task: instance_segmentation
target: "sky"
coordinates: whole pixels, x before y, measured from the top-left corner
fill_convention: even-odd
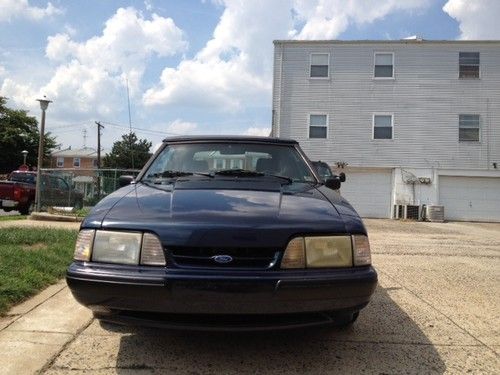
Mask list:
[[[56,136],[62,148],[97,147],[97,120],[103,124],[102,143],[105,152],[131,128],[138,136],[150,140],[156,148],[163,138],[174,135],[199,134],[233,134],[268,135],[270,131],[273,52],[273,39],[367,39],[396,40],[416,35],[425,39],[469,40],[500,39],[500,0],[139,0],[135,1],[93,0],[0,0],[0,96],[8,97],[8,106],[28,110],[30,115],[40,118],[40,108],[36,99],[44,97],[53,101],[47,111],[46,129]]]

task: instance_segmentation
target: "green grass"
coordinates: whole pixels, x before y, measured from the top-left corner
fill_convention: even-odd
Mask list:
[[[35,228],[0,228],[0,315],[5,314],[11,306],[28,298],[47,286],[56,282],[64,276],[67,267],[72,259],[77,232],[72,230]]]
[[[19,215],[12,215],[8,216],[0,216],[0,221],[18,220],[24,220],[28,217],[27,216]]]

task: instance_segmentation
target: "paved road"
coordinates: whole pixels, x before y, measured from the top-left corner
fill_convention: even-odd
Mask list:
[[[30,332],[38,332],[40,342],[47,331],[63,344],[53,350],[52,359],[43,369],[45,374],[163,374],[168,373],[191,374],[315,374],[338,373],[342,374],[375,373],[393,374],[410,373],[499,373],[500,328],[500,224],[447,223],[443,224],[366,220],[374,252],[373,259],[380,276],[380,284],[372,302],[362,313],[354,326],[347,330],[316,330],[258,334],[208,334],[182,333],[145,329],[103,328],[72,301],[65,285],[59,285],[52,304],[60,307],[54,319],[43,321],[48,312],[43,303],[33,310],[34,318],[21,318],[9,327],[28,336]],[[70,322],[81,316],[78,328]]]

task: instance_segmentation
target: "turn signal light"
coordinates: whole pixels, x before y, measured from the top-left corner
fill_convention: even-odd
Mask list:
[[[305,268],[306,261],[305,258],[305,252],[304,237],[298,237],[291,240],[288,244],[283,257],[281,264],[281,268],[292,269]]]

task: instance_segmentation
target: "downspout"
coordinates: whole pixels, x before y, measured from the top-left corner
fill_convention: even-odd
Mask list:
[[[487,150],[486,148],[487,153],[486,157],[487,161],[487,168],[489,171],[490,167],[490,127],[491,123],[489,105],[490,105],[489,100],[487,97],[486,102],[486,111],[487,135],[486,144]]]

